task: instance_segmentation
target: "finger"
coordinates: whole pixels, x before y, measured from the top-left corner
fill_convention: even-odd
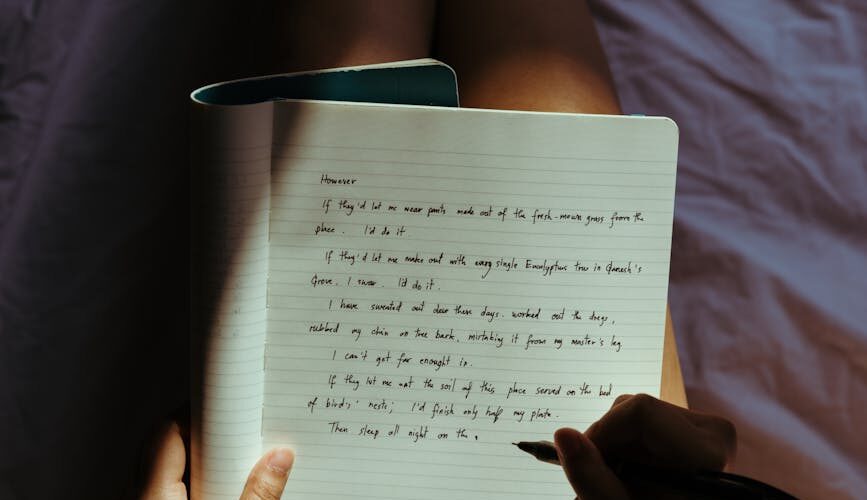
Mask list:
[[[726,420],[719,417],[693,412],[659,400],[648,395],[640,394],[617,403],[604,417],[587,429],[587,435],[609,462],[626,459],[642,462],[658,462],[667,467],[690,470],[700,469],[721,470],[734,455],[736,439],[734,426]]]
[[[623,485],[607,465],[593,443],[585,436],[576,430],[568,428],[563,428],[555,431],[554,438],[561,464],[569,482],[580,500],[593,500],[600,499],[623,500],[627,499],[628,495]]]
[[[184,443],[177,423],[172,422],[163,427],[158,434],[154,444],[153,452],[150,462],[150,470],[141,500],[187,500],[186,488],[183,482],[183,478],[186,462]]]
[[[278,448],[266,453],[257,463],[252,470],[248,478],[240,500],[276,500],[280,499],[294,461],[294,454],[290,449]]]
[[[612,408],[624,402],[629,400],[635,396],[631,394],[622,394],[615,398],[615,399],[612,405]]]
[[[681,409],[692,424],[720,437],[726,448],[726,453],[729,463],[736,455],[737,433],[734,425],[728,420],[718,416],[695,411],[685,410]]]
[[[634,396],[630,394],[622,394],[617,396],[612,404],[611,409],[622,403],[631,399]],[[585,430],[585,435],[590,436],[594,434],[594,426],[597,426],[598,421],[591,424],[592,425]]]
[[[604,456],[611,461],[618,459],[629,459],[641,462],[658,462],[668,467],[691,470],[698,469],[721,470],[733,455],[736,441],[734,427],[726,420],[715,416],[699,414],[661,401],[646,395],[637,395],[617,405],[588,430],[588,437],[593,440]]]

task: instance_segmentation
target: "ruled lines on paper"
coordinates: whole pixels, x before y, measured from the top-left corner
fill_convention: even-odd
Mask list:
[[[195,499],[238,499],[251,467],[261,455],[261,431],[264,390],[264,347],[267,322],[266,304],[270,191],[270,108],[259,107],[195,109],[200,113],[209,113],[206,130],[202,131],[203,150],[195,160],[199,165],[192,180],[196,193],[193,211],[200,215],[193,221],[199,240],[196,252],[191,256],[199,284],[194,302],[201,304],[200,314],[205,320],[202,332],[193,333],[205,337],[199,348],[204,350],[204,361],[192,403],[200,419],[193,422],[191,493]]]
[[[549,439],[556,428],[566,425],[584,428],[606,411],[619,392],[658,392],[670,245],[674,171],[670,145],[656,149],[646,141],[618,156],[617,145],[575,146],[573,154],[544,154],[518,139],[521,126],[505,124],[496,116],[475,116],[466,122],[418,110],[393,119],[376,109],[341,114],[327,104],[305,109],[306,128],[290,140],[280,139],[288,132],[276,121],[271,210],[265,400],[263,431],[266,446],[282,443],[295,447],[299,457],[287,491],[299,498],[357,497],[431,499],[447,493],[454,498],[552,498],[570,494],[560,470],[525,457],[509,443],[516,440]],[[579,142],[601,143],[621,122],[588,129]],[[432,139],[417,128],[432,121],[452,132]],[[571,125],[557,120],[542,123],[555,134],[567,134]],[[364,131],[354,128],[361,119],[372,124]],[[492,127],[502,128],[496,138],[484,133]]]

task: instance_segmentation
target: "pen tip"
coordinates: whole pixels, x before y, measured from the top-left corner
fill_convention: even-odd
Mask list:
[[[535,451],[536,447],[534,443],[528,442],[524,442],[520,442],[512,443],[515,445],[521,450],[528,453],[535,455]]]

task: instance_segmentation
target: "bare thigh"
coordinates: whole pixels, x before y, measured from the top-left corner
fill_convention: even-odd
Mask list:
[[[620,109],[606,60],[587,5],[581,0],[547,0],[543,3],[523,0],[441,0],[438,4],[434,56],[450,64],[457,72],[463,106],[487,108],[618,114]]]
[[[276,50],[283,72],[349,66],[429,57],[433,32],[435,8],[434,0],[312,0],[286,2],[279,7],[277,14],[282,31],[278,33]]]
[[[462,105],[472,107],[601,113],[619,113],[619,106],[603,51],[586,4],[581,0],[547,0],[543,3],[520,0],[318,0],[286,2],[278,5],[275,15],[279,31],[276,35],[276,71],[283,72],[357,65],[434,56],[451,65],[457,72]]]

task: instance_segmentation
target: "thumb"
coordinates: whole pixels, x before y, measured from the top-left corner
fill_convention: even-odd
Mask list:
[[[150,472],[148,476],[147,483],[141,495],[139,500],[187,500],[187,492],[183,480],[186,463],[185,447],[179,426],[175,422],[163,426],[155,440],[154,447],[151,451],[150,464]]]
[[[577,430],[569,428],[561,428],[555,432],[554,437],[560,461],[567,478],[580,500],[587,500],[610,499],[625,500],[629,498],[624,486],[613,472],[606,464],[600,453],[592,441]]]
[[[239,500],[276,500],[280,499],[294,461],[294,454],[291,450],[284,448],[278,448],[270,451],[263,456],[252,469]]]

